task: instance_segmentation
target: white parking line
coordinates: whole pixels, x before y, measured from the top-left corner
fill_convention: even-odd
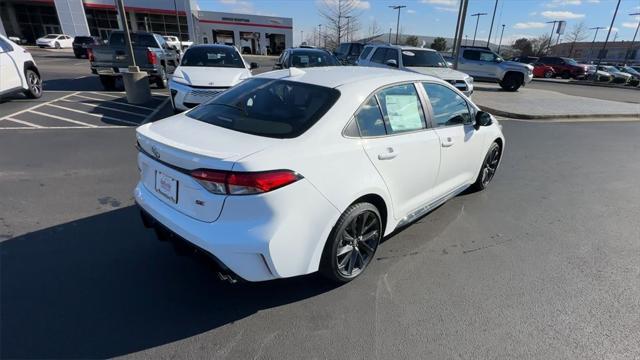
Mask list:
[[[123,105],[131,107],[138,108],[146,110],[155,110],[154,108],[143,106],[130,104],[121,102],[117,102],[113,100],[108,100],[96,98],[77,94],[79,95],[75,95],[75,97],[79,97],[91,100],[98,101],[106,101],[115,103],[121,105]]]
[[[34,110],[30,111],[35,114],[47,117],[51,117],[60,120],[88,127],[98,127],[95,125],[86,123],[70,119],[56,115],[44,113],[37,111],[32,111]],[[52,106],[56,106],[54,105],[49,105]]]
[[[64,129],[129,129],[129,127],[116,125],[106,125],[104,126],[89,127],[83,126],[58,126],[50,127],[46,126],[36,127],[13,127],[1,128],[0,126],[0,131],[9,130],[46,130],[53,129],[57,130]]]
[[[10,117],[13,117],[20,114],[31,111],[38,108],[49,104],[59,100],[62,100],[75,94],[77,94],[77,92],[72,93],[59,98],[39,104],[30,108],[24,109],[6,116],[0,118],[0,120],[6,119]]]
[[[35,128],[42,128],[42,126],[25,121],[11,118],[3,118],[1,121],[3,120],[10,121],[24,125],[26,125]]]
[[[48,106],[50,106],[58,108],[65,110],[79,113],[95,117],[98,117],[102,119],[106,119],[110,120],[124,123],[136,126],[140,125],[139,123],[133,122],[104,115],[89,113],[82,111],[74,109],[72,109],[60,106],[53,104],[48,104]]]
[[[141,114],[127,111],[116,108],[105,106],[101,104],[95,104],[79,102],[71,100],[66,99],[62,100],[62,101],[66,102],[84,104],[82,105],[90,106],[96,108],[100,108],[118,112],[124,113],[135,116],[142,117],[146,117],[146,114]]]
[[[121,96],[117,96],[109,93],[101,92],[90,92],[97,95],[108,96],[106,97],[120,98],[124,97],[124,93],[121,92],[120,94],[122,94]]]

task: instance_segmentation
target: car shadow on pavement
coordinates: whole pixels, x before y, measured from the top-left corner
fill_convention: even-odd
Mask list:
[[[335,286],[312,275],[263,283],[227,284],[219,281],[209,262],[199,258],[176,256],[169,243],[157,241],[153,232],[144,228],[135,205],[18,236],[0,243],[0,299],[2,318],[0,329],[0,358],[104,358],[127,354],[172,342],[211,330],[246,317],[260,310],[294,302],[333,290]]]
[[[104,89],[100,83],[98,76],[89,74],[84,77],[73,79],[51,79],[43,81],[43,87],[44,91],[91,91],[110,92]],[[124,87],[119,87],[111,91],[123,91]]]

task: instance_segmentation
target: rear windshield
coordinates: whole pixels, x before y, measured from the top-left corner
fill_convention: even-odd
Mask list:
[[[293,138],[302,134],[320,119],[333,105],[341,94],[335,89],[304,83],[273,79],[253,78],[245,81],[186,113],[188,117],[214,125],[241,132],[262,136],[276,138]]]
[[[130,34],[133,47],[134,46],[153,47],[159,47],[153,35],[149,34],[142,34],[132,33]],[[121,32],[115,32],[110,35],[109,41],[109,45],[118,45],[125,46],[124,34]]]
[[[74,40],[75,43],[79,43],[84,44],[93,43],[94,41],[94,39],[90,37],[75,37]]]
[[[205,47],[195,47],[187,50],[182,60],[181,65],[183,66],[206,67],[221,67],[244,68],[245,66],[238,52],[229,47],[217,47],[207,46]]]
[[[402,56],[403,66],[408,67],[447,67],[446,61],[442,57],[440,54],[434,51],[420,50],[402,50]]]
[[[300,68],[309,67],[338,66],[339,64],[333,55],[323,51],[313,50],[306,51],[304,50],[296,50],[291,53],[291,66]]]

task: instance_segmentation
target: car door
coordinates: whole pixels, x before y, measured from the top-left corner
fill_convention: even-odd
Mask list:
[[[433,200],[432,188],[436,182],[440,159],[440,141],[434,130],[428,128],[420,96],[413,82],[389,86],[379,90],[362,105],[355,117],[361,135],[364,139],[362,143],[367,155],[381,176],[393,201],[394,217],[400,219],[412,213]]]
[[[16,59],[13,53],[14,49],[10,43],[2,38],[0,38],[0,92],[1,92],[21,86],[22,83],[20,75],[20,68],[22,63],[18,64],[17,61],[20,59]]]
[[[484,63],[480,61],[480,51],[473,49],[464,49],[462,53],[462,57],[459,61],[459,70],[464,72],[474,77],[485,77],[486,71],[482,68],[484,67]]]
[[[474,117],[475,111],[458,92],[443,84],[423,81],[422,85],[427,97],[431,112],[432,125],[439,138],[441,150],[441,159],[440,168],[434,191],[440,196],[444,196],[465,187],[476,179],[477,172],[486,152],[484,148],[486,131],[476,130]]]

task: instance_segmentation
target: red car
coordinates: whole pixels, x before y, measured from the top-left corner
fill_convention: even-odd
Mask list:
[[[534,68],[533,73],[534,77],[539,77],[550,78],[555,77],[556,74],[553,67],[540,63],[536,63],[532,65],[534,66]]]

